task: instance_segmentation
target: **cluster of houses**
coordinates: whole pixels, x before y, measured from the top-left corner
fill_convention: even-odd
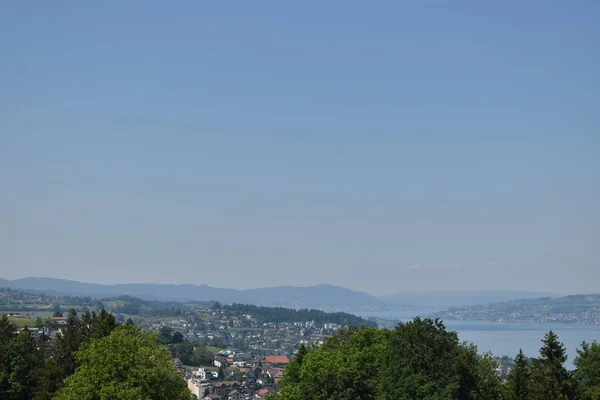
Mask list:
[[[179,319],[167,320],[161,319],[149,320],[141,322],[147,328],[157,331],[164,325],[170,325],[174,331],[180,331],[187,340],[199,340],[209,346],[221,348],[232,346],[260,354],[292,354],[298,347],[299,343],[322,344],[323,338],[339,331],[343,326],[335,323],[317,324],[313,321],[291,322],[268,322],[262,321],[250,315],[228,315],[226,311],[216,311],[209,308],[199,308],[182,315]]]
[[[268,355],[264,356],[246,352],[229,349],[221,352],[215,356],[214,366],[210,368],[201,368],[185,374],[189,390],[199,399],[208,400],[220,399],[233,400],[262,400],[270,393],[277,392],[277,385],[284,374],[285,368],[290,361],[286,355]]]

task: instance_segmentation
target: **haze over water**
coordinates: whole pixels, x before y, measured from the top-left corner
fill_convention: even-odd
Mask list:
[[[539,350],[542,345],[541,341],[546,333],[551,330],[557,333],[567,349],[568,359],[566,364],[568,368],[573,368],[572,363],[577,354],[576,349],[580,347],[582,341],[592,342],[595,340],[600,342],[600,325],[576,325],[553,323],[503,323],[497,322],[448,320],[443,322],[449,330],[457,331],[460,340],[470,342],[476,345],[481,353],[490,351],[496,356],[505,356],[514,357],[521,348],[528,357],[539,357]],[[354,314],[367,318],[371,316],[408,322],[415,316],[423,317],[440,310],[427,308],[416,313],[412,311],[395,311],[359,312]]]

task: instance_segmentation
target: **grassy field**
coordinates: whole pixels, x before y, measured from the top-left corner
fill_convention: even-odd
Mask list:
[[[223,349],[211,346],[206,346],[206,349],[212,353],[215,354],[219,353]]]
[[[27,312],[22,312],[21,314],[25,316],[27,316],[34,319],[37,317],[39,317],[43,319],[49,318],[53,316],[53,312],[49,311],[29,311]]]
[[[52,316],[54,312],[46,311],[38,311],[20,310],[16,311],[8,309],[9,310],[0,310],[0,314],[12,313],[17,312],[21,314],[23,316],[27,316],[31,318],[39,317],[44,319]]]
[[[184,366],[183,365],[184,369],[184,370],[190,372],[195,371],[199,368],[197,367],[185,365]]]
[[[36,322],[35,319],[32,319],[20,317],[9,317],[9,322],[10,322],[18,327],[26,327],[24,326],[31,327],[29,328],[35,327]]]

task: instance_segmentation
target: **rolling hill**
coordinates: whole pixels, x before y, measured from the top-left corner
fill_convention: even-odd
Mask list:
[[[240,303],[270,306],[282,306],[296,308],[309,308],[349,310],[359,310],[379,308],[387,306],[385,302],[364,292],[359,292],[337,286],[327,285],[321,285],[302,287],[287,286],[244,290],[211,287],[206,285],[198,285],[184,284],[180,285],[166,284],[126,284],[106,285],[52,278],[32,277],[14,280],[8,280],[0,279],[0,287],[74,296],[107,297],[125,295],[135,296],[145,300],[194,301],[216,301],[227,304]]]

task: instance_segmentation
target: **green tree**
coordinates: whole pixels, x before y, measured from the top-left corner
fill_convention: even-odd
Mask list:
[[[90,313],[85,313],[78,317],[75,312],[70,310],[66,325],[61,330],[57,337],[53,357],[55,360],[46,365],[42,373],[41,386],[38,391],[40,398],[48,398],[61,387],[64,379],[74,373],[77,366],[76,353],[82,345],[90,341],[100,339],[108,335],[114,330],[117,325],[115,318],[113,315],[103,310],[98,314],[94,312]],[[59,373],[58,368],[62,371]]]
[[[529,363],[521,348],[515,359],[515,364],[508,376],[506,384],[505,397],[509,400],[527,400],[528,398],[529,387],[531,375],[530,367]]]
[[[302,343],[294,356],[290,361],[286,368],[285,379],[289,385],[296,385],[300,383],[300,375],[302,364],[304,359],[308,353],[308,348]]]
[[[563,400],[573,398],[573,390],[569,373],[564,366],[567,359],[566,350],[563,344],[555,333],[551,331],[545,335],[539,358],[533,359],[531,377],[532,377],[529,392],[530,399],[537,400]]]
[[[171,346],[171,351],[172,355],[180,359],[184,365],[193,365],[193,353],[194,347],[192,343],[188,342],[184,342]]]
[[[8,379],[9,388],[7,392],[6,400],[26,400],[32,398],[36,380],[38,367],[38,358],[35,340],[28,329],[24,329],[9,343],[10,373]]]
[[[214,355],[213,353],[206,349],[206,347],[202,345],[197,345],[193,351],[192,359],[193,365],[210,365],[213,363]]]
[[[83,334],[80,319],[70,313],[67,319],[66,327],[62,328],[56,339],[55,357],[63,369],[63,378],[65,378],[74,372],[76,367],[75,353],[79,348],[83,340]]]
[[[167,345],[172,343],[173,330],[171,327],[167,326],[161,326],[159,329],[157,339],[160,344]]]
[[[62,385],[62,382],[64,378],[64,370],[55,358],[51,357],[52,358],[45,359],[39,376],[34,395],[34,400],[48,400],[52,399],[55,393],[59,390]]]
[[[297,400],[309,398],[316,400],[340,400],[344,399],[369,400],[395,400],[399,399],[430,400],[488,400],[499,399],[501,395],[501,381],[496,372],[497,363],[490,355],[478,356],[476,346],[459,343],[457,332],[448,332],[440,320],[414,318],[411,322],[400,324],[392,331],[364,327],[346,329],[329,339],[321,346],[310,350],[302,346],[292,359],[280,384],[280,399],[285,400]]]
[[[15,325],[11,323],[6,315],[2,315],[0,318],[0,399],[8,398],[9,381],[10,371],[10,359],[9,352],[10,344],[16,334],[16,329]]]
[[[245,376],[244,373],[243,373],[239,371],[234,371],[232,375],[232,379],[235,381],[243,381]]]
[[[474,346],[461,345],[455,332],[447,331],[443,323],[439,320],[415,318],[412,322],[401,324],[391,333],[389,348],[386,357],[382,386],[384,399],[446,399],[459,400],[476,398],[478,379],[478,357]]]
[[[578,354],[574,361],[575,368],[574,377],[579,385],[581,398],[584,400],[595,400],[600,399],[600,343],[595,342],[591,343],[582,342],[581,349],[576,350]]]
[[[294,358],[288,371],[281,382],[281,399],[290,400],[296,400],[308,398],[317,400],[322,399],[355,399],[360,400],[376,398],[382,363],[386,345],[386,332],[370,328],[350,328],[340,332],[320,347],[310,350],[302,348]]]
[[[115,316],[111,314],[104,309],[102,309],[99,314],[92,313],[93,317],[92,322],[91,339],[95,339],[102,338],[110,334],[112,330],[116,328],[117,324]]]
[[[76,372],[65,380],[65,385],[56,395],[55,400],[105,400],[114,399],[131,400],[144,399],[167,400],[177,399],[182,400],[192,399],[184,381],[171,360],[170,354],[157,343],[155,335],[149,332],[145,332],[134,326],[124,325],[113,330],[109,336],[89,343],[77,353],[77,360],[80,365]]]
[[[185,339],[184,338],[181,332],[177,331],[175,332],[174,332],[171,338],[171,343],[175,344],[182,343],[183,343]]]
[[[498,400],[502,398],[503,390],[502,380],[496,370],[499,365],[491,353],[486,353],[477,360],[477,383],[475,392],[473,394],[473,399],[488,400]]]

